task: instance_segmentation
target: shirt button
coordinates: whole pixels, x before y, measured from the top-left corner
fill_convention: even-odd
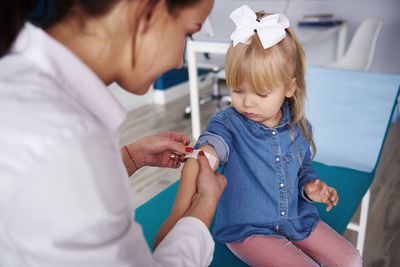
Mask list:
[[[277,132],[273,131],[272,134],[275,135],[276,133]]]
[[[285,215],[285,212],[282,211],[281,214],[282,216]]]
[[[279,157],[278,158],[277,156],[276,161],[279,161]]]
[[[280,183],[280,187],[283,187],[285,185],[282,183]]]

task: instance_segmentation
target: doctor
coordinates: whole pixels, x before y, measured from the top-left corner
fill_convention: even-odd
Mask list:
[[[165,266],[206,266],[211,262],[214,244],[208,229],[218,201],[226,184],[225,178],[211,170],[205,157],[199,156],[201,171],[197,179],[197,194],[190,207],[152,255],[139,226],[135,221],[128,176],[144,165],[179,167],[181,156],[171,156],[174,151],[186,155],[190,150],[188,137],[178,133],[164,133],[142,139],[121,149],[118,144],[126,113],[108,91],[106,85],[116,82],[127,91],[138,95],[146,93],[150,85],[159,75],[172,68],[181,68],[185,38],[198,31],[212,8],[213,0],[98,0],[54,1],[55,14],[44,30],[26,21],[26,14],[38,1],[5,1],[1,10],[0,77],[0,266]]]

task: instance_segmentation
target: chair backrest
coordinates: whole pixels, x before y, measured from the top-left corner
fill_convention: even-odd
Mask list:
[[[211,37],[215,35],[212,23],[211,22],[209,17],[207,17],[205,21],[202,26],[202,27],[200,31],[202,34],[203,32],[207,35]]]
[[[370,68],[374,53],[377,39],[379,33],[382,25],[382,18],[369,17],[362,22],[356,31],[344,56],[337,61],[333,63],[326,65],[327,67],[344,69],[366,71]]]

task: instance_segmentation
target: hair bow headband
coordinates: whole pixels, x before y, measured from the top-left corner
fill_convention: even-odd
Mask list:
[[[257,16],[247,5],[243,5],[237,9],[232,12],[229,17],[232,19],[236,26],[235,31],[231,35],[231,39],[233,42],[233,47],[240,43],[249,44],[250,38],[256,31],[264,49],[268,48],[278,43],[285,38],[286,34],[285,29],[289,27],[289,22],[288,18],[284,15],[280,14],[274,14],[266,16],[259,21],[257,21]]]

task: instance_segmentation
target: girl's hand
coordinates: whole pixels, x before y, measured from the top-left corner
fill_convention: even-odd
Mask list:
[[[138,169],[144,166],[156,166],[163,167],[178,168],[184,160],[184,156],[192,152],[193,148],[186,146],[190,144],[190,139],[186,135],[175,132],[163,132],[153,136],[148,136],[126,146],[137,168]],[[171,158],[171,153],[177,153],[180,155],[176,155]]]
[[[327,206],[326,211],[330,211],[334,205],[335,206],[336,206],[339,200],[337,192],[335,188],[327,186],[327,184],[318,179],[307,183],[304,188],[304,191],[308,198],[313,201],[327,204]]]

